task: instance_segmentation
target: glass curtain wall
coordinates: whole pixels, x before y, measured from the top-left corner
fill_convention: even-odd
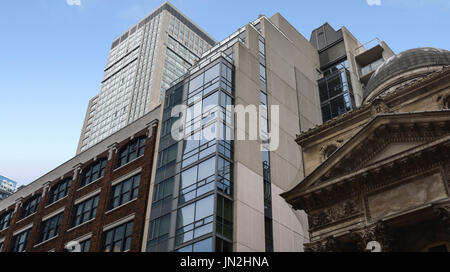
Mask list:
[[[170,251],[191,252],[232,251],[233,209],[232,180],[233,158],[233,144],[230,137],[233,132],[231,113],[227,111],[226,107],[233,104],[233,65],[228,61],[220,57],[166,91],[160,142],[147,245],[147,251]],[[172,108],[178,105],[186,105],[186,111],[172,118]],[[184,132],[184,138],[178,142],[171,136],[173,132]],[[182,129],[173,125],[182,121]]]
[[[347,60],[344,61],[327,69],[323,72],[324,77],[318,81],[320,99],[323,122],[325,122],[350,110],[355,107],[354,96],[350,81],[350,74]]]

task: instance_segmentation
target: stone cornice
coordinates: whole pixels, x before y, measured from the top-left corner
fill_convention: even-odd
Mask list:
[[[308,212],[340,201],[343,199],[347,199],[378,188],[386,186],[404,177],[426,172],[429,169],[439,166],[439,162],[450,160],[450,135],[449,135],[433,142],[422,145],[397,155],[389,159],[369,166],[352,173],[324,182],[324,183],[305,190],[287,201],[297,209],[302,209]]]
[[[348,159],[354,157],[369,155],[364,147],[363,142],[369,143],[370,140],[383,141],[381,138],[390,137],[388,134],[382,137],[378,136],[376,131],[386,125],[393,126],[403,126],[408,127],[426,123],[435,123],[435,125],[429,125],[430,129],[434,131],[435,127],[442,127],[442,122],[444,122],[444,127],[449,127],[450,117],[450,111],[432,111],[408,113],[397,113],[379,114],[349,139],[336,151],[319,166],[315,169],[298,184],[295,187],[280,195],[290,202],[300,194],[315,186],[313,184],[324,177],[333,167],[340,168],[343,163],[342,160]],[[440,133],[441,137],[448,134],[448,132],[444,134]],[[356,150],[361,146],[362,150]]]

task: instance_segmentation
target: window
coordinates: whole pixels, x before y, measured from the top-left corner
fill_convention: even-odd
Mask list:
[[[73,227],[77,226],[94,218],[95,218],[99,199],[99,195],[90,198],[80,203],[75,206],[74,213],[72,219],[72,227]]]
[[[176,160],[177,154],[178,144],[175,144],[171,146],[164,150],[159,152],[158,159],[158,168],[162,167]]]
[[[216,247],[215,251],[218,252],[232,252],[232,243],[231,243],[219,238],[216,238]]]
[[[148,242],[147,247],[148,247],[148,251],[155,251],[156,247],[159,243],[164,241],[168,239],[169,238],[170,218],[170,214],[166,215],[158,218],[152,221],[151,221],[150,225]]]
[[[219,191],[225,194],[230,195],[231,195],[232,191],[231,190],[231,174],[232,166],[230,162],[220,157],[219,156],[218,163],[218,175],[217,186]]]
[[[130,250],[131,244],[131,240],[133,227],[133,223],[131,220],[130,222],[123,224],[105,232],[103,236],[103,243],[102,250],[105,252],[122,252]]]
[[[82,178],[80,185],[80,187],[82,187],[89,184],[98,179],[104,176],[107,159],[102,159],[90,165],[90,166],[85,169],[84,170]]]
[[[215,164],[216,158],[214,157],[186,170],[181,173],[181,178],[180,193],[179,202],[182,203],[186,202],[204,194],[213,190],[214,190],[215,170]]]
[[[117,167],[119,167],[139,157],[144,154],[145,145],[146,141],[146,137],[141,137],[139,138],[134,140],[121,149],[119,151],[119,158],[117,163]]]
[[[90,248],[90,244],[91,240],[89,237],[89,239],[79,242],[80,246],[80,252],[89,252]]]
[[[173,190],[174,178],[172,177],[154,186],[154,192],[152,202],[152,206],[156,206],[161,204],[161,202],[171,201],[172,199]]]
[[[27,249],[26,248],[30,233],[31,233],[31,228],[28,229],[12,237],[12,244],[11,251],[14,252],[23,252]]]
[[[232,240],[233,214],[233,202],[230,200],[226,198],[219,195],[218,194],[217,207],[217,213],[216,232],[220,235],[231,240]]]
[[[211,81],[216,78],[220,75],[220,64],[216,64],[216,65],[205,72],[205,78],[204,80],[205,84]]]
[[[266,252],[273,252],[273,236],[272,225],[272,221],[270,218],[266,217],[265,218],[265,242]]]
[[[196,90],[203,85],[204,79],[204,74],[202,74],[198,76],[190,81],[189,86],[189,93],[191,93]]]
[[[58,235],[59,234],[60,226],[62,221],[63,215],[63,213],[61,213],[48,219],[42,222],[41,231],[39,235],[39,242],[42,242],[52,238]]]
[[[39,194],[28,199],[24,204],[22,209],[22,213],[21,218],[24,218],[36,212],[37,210],[40,199],[41,196]]]
[[[49,196],[49,204],[53,203],[63,198],[68,195],[70,188],[72,180],[72,178],[67,178],[53,186],[50,191]]]
[[[176,235],[176,246],[206,234],[212,232],[213,228],[213,222],[214,196],[215,195],[211,195],[196,202],[179,209],[177,214]]]
[[[193,244],[186,246],[177,250],[179,252],[212,252],[212,238],[209,238],[202,240]]]
[[[0,216],[0,231],[7,228],[9,225],[12,217],[13,211],[8,211],[10,212],[6,212]]]
[[[140,180],[140,174],[138,174],[121,182],[113,186],[111,191],[110,206],[110,210],[117,207],[132,200],[137,198]]]

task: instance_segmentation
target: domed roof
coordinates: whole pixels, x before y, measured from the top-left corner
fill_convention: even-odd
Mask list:
[[[420,68],[426,67],[450,65],[450,51],[441,49],[426,47],[416,48],[407,50],[400,53],[389,58],[381,65],[377,69],[373,74],[368,82],[364,91],[363,99],[365,99],[379,86],[386,81],[404,73],[410,71]]]

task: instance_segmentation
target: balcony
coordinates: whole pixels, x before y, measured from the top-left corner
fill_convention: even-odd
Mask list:
[[[355,49],[355,60],[359,68],[359,78],[361,83],[366,84],[375,70],[381,65],[388,56],[393,54],[392,50],[382,41],[376,38],[368,42]]]
[[[384,59],[380,58],[380,59],[368,64],[360,69],[359,72],[360,77],[360,81],[366,84],[375,70],[382,64],[384,63]]]

